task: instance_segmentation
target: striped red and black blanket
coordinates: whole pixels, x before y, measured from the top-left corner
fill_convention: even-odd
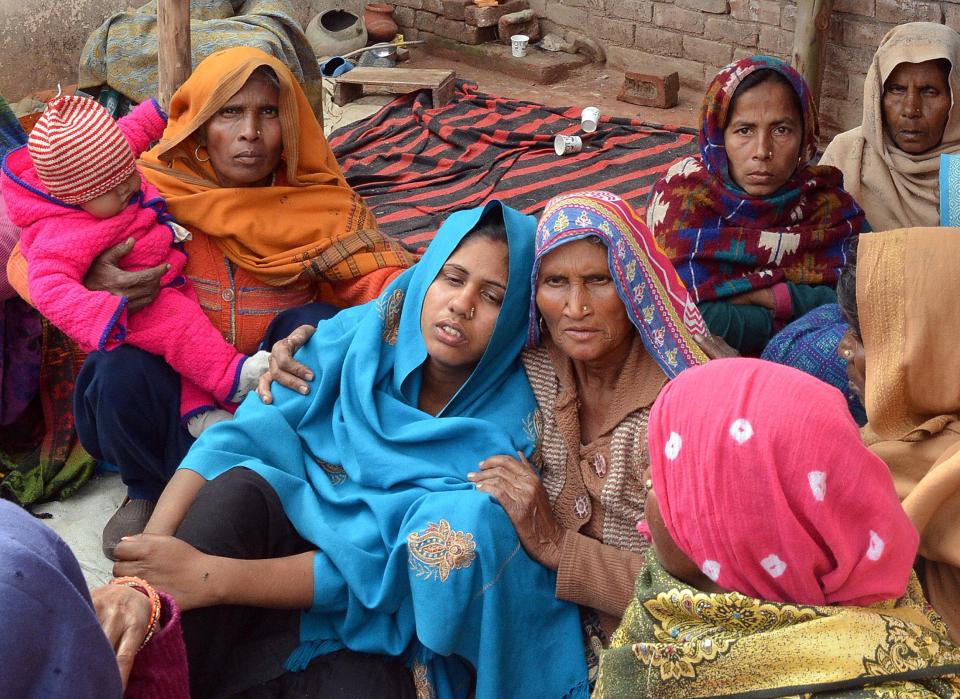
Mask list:
[[[400,97],[369,118],[335,131],[329,139],[349,183],[366,199],[384,232],[400,240],[409,250],[423,250],[447,214],[497,198],[526,213],[538,214],[553,195],[580,189],[605,189],[618,194],[643,211],[648,193],[655,181],[672,163],[697,151],[696,137],[690,130],[662,127],[624,118],[603,118],[593,135],[580,132],[580,108],[553,107],[484,94],[473,84],[460,81],[453,101],[443,108],[433,110],[429,93],[421,92]],[[556,134],[584,136],[582,152],[558,157],[552,145]]]

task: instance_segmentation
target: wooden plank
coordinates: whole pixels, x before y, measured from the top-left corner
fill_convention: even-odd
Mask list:
[[[454,71],[433,69],[389,68],[365,67],[360,66],[353,69],[335,79],[338,83],[357,84],[389,88],[396,88],[398,92],[407,92],[425,88],[436,89],[455,76]]]
[[[171,96],[189,76],[192,69],[190,33],[190,0],[157,0],[158,48],[158,100],[163,108],[168,109]]]
[[[819,107],[823,69],[823,61],[826,36],[833,8],[833,0],[798,0],[797,7],[792,62],[793,67],[803,75],[811,91],[814,103]]]

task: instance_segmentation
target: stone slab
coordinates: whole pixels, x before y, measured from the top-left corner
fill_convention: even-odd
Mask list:
[[[488,69],[494,65],[501,74],[543,85],[553,84],[565,78],[572,70],[590,63],[590,58],[581,54],[574,55],[561,52],[545,52],[531,46],[525,58],[513,58],[510,47],[497,43],[492,43],[473,46],[465,45],[434,35],[427,38],[426,50],[433,55],[459,61],[476,67]]]

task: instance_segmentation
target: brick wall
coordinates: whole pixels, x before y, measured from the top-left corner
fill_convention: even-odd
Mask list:
[[[618,69],[659,71],[676,70],[683,85],[701,90],[724,64],[744,56],[762,53],[790,59],[797,5],[795,1],[753,0],[526,0],[541,17],[541,29],[568,37],[581,34],[599,40],[605,49],[608,63]],[[857,125],[861,119],[863,83],[867,67],[882,36],[896,24],[914,21],[941,22],[960,30],[960,0],[929,1],[913,0],[835,0],[828,36],[821,101],[821,117],[825,137]],[[395,17],[406,35],[445,33],[442,0],[392,0],[397,7]]]

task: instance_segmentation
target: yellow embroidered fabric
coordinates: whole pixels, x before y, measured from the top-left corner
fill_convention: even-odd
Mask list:
[[[793,605],[769,602],[734,593],[705,594],[669,576],[652,556],[637,579],[636,593],[608,649],[602,653],[594,699],[621,697],[654,697],[658,699],[691,699],[695,697],[853,696],[875,699],[882,697],[960,697],[960,682],[952,676],[960,672],[960,651],[950,642],[944,625],[926,602],[914,575],[904,597],[865,608]]]
[[[420,577],[431,579],[439,578],[444,583],[453,570],[469,567],[475,558],[476,544],[471,533],[453,530],[445,518],[436,523],[431,523],[422,531],[410,533],[407,537],[410,567]]]

